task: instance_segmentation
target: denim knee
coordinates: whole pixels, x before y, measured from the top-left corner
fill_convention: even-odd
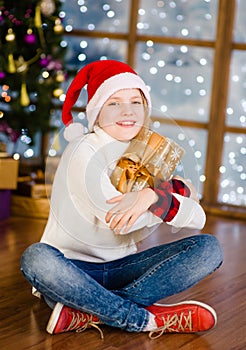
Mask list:
[[[217,238],[211,234],[202,234],[196,237],[199,237],[200,245],[201,246],[203,251],[204,251],[204,254],[209,262],[210,267],[211,271],[212,272],[218,268],[222,264],[223,260],[223,252],[220,244]]]
[[[48,251],[53,248],[52,247],[44,243],[39,242],[31,245],[26,249],[22,255],[20,263],[20,267],[21,271],[28,281],[32,284],[33,280],[38,273],[46,266],[43,266],[49,264],[47,256]]]

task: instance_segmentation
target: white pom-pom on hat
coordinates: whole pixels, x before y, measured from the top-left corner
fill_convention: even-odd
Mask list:
[[[64,138],[69,142],[79,137],[83,136],[85,132],[84,127],[82,124],[78,123],[71,123],[65,128],[64,133]]]

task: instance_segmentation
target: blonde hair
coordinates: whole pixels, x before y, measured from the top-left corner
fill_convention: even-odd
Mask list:
[[[145,96],[142,90],[140,89],[139,89],[142,99],[144,107],[145,113],[145,115],[143,127],[148,127],[149,129],[151,120],[150,117],[149,108],[146,97]]]

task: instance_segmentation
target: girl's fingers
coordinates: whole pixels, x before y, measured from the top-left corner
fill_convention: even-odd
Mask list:
[[[125,195],[123,194],[124,195],[120,195],[107,200],[106,203],[110,204],[119,202],[123,199]]]
[[[116,214],[112,221],[111,220],[110,227],[113,231],[114,229],[115,234],[116,234],[120,233],[122,229],[126,224],[128,220],[129,219],[125,216],[127,215],[120,214]]]
[[[113,215],[113,213],[109,211],[108,211],[105,217],[106,224],[107,223],[109,223]]]
[[[140,215],[132,215],[128,221],[128,222],[123,231],[123,234],[129,233],[128,232],[139,216]]]

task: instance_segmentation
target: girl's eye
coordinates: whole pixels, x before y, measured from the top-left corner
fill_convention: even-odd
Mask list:
[[[109,106],[115,106],[119,104],[118,102],[112,101],[113,102],[109,102],[108,105]]]
[[[129,104],[136,105],[142,105],[142,101],[138,100],[134,100],[132,101],[127,103],[123,102],[125,103],[118,101],[109,101],[107,104],[107,106],[119,106],[123,105],[122,106],[127,104],[131,105]]]

